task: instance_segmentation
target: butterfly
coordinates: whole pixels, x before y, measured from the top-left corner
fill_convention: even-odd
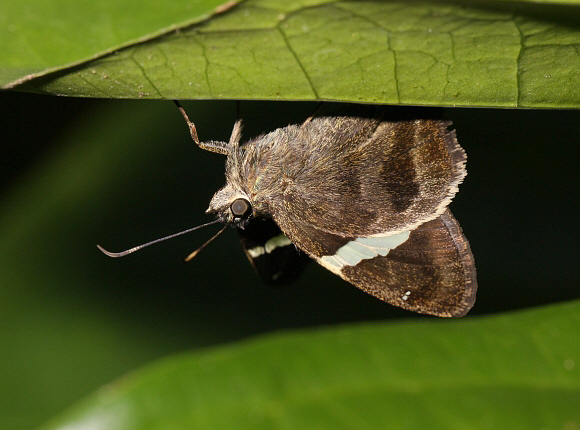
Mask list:
[[[225,184],[211,199],[207,213],[215,214],[220,222],[237,227],[245,253],[259,275],[269,284],[287,283],[297,277],[306,261],[310,259],[364,291],[388,303],[412,311],[444,317],[464,316],[474,304],[477,287],[474,259],[468,242],[448,207],[466,173],[466,154],[457,141],[455,132],[447,130],[451,122],[428,119],[411,119],[388,121],[382,117],[334,116],[312,117],[297,125],[290,125],[241,143],[241,121],[236,122],[228,142],[216,141],[200,142],[195,126],[178,103],[196,144],[203,149],[226,155]]]
[[[296,279],[310,259],[364,291],[388,303],[411,311],[443,317],[464,316],[473,306],[477,289],[476,270],[470,245],[448,207],[466,173],[466,154],[457,141],[455,131],[449,131],[450,122],[431,119],[385,119],[386,115],[368,116],[332,116],[310,117],[301,124],[284,127],[241,144],[241,120],[235,123],[229,141],[200,141],[194,124],[176,101],[197,146],[227,156],[225,172],[226,184],[215,193],[206,212],[217,215],[215,221],[118,253],[111,253],[98,246],[107,256],[120,257],[157,242],[218,222],[226,224],[219,232],[186,259],[190,260],[229,225],[237,227],[241,243],[250,262],[260,277],[268,284],[281,285]]]

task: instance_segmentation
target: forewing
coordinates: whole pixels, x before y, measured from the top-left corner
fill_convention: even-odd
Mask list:
[[[384,234],[411,229],[442,214],[456,192],[465,175],[465,153],[458,144],[454,132],[448,130],[449,122],[432,120],[384,121],[365,118],[339,117],[318,118],[306,124],[288,147],[297,154],[294,159],[288,157],[284,167],[283,181],[285,185],[281,198],[276,197],[270,204],[273,212],[285,211],[293,214],[296,220],[332,234],[354,236]]]
[[[310,259],[307,254],[296,249],[295,245],[286,237],[271,218],[253,218],[244,229],[238,229],[240,241],[245,252],[253,268],[263,281],[268,285],[276,287],[285,285],[295,280],[299,276]]]
[[[412,311],[444,317],[464,316],[474,304],[477,285],[474,261],[468,242],[450,211],[446,210],[441,216],[414,229],[386,237],[343,237],[327,233],[300,221],[294,222],[287,217],[277,221],[293,242],[326,268],[370,294],[386,302]]]

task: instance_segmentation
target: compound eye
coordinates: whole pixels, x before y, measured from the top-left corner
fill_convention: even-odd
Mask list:
[[[251,206],[249,201],[245,199],[241,198],[237,198],[239,199],[234,200],[230,207],[232,212],[235,217],[242,217],[250,210]]]

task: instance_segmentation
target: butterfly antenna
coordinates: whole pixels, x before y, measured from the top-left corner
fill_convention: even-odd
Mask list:
[[[188,262],[192,260],[195,256],[197,256],[199,252],[215,239],[227,228],[227,223],[221,230],[208,240],[201,246],[196,250],[189,255],[184,259],[184,262]]]
[[[108,256],[116,258],[125,256],[141,249],[159,242],[167,240],[193,231],[219,222],[221,221],[217,218],[216,220],[182,231],[168,236],[157,239],[152,241],[132,248],[121,252],[116,253],[108,251],[99,245],[97,245],[98,249]],[[220,232],[225,229],[225,226]]]

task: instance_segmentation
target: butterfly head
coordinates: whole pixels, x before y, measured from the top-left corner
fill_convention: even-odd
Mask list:
[[[244,229],[253,213],[252,205],[249,197],[242,191],[236,189],[229,183],[217,192],[212,199],[206,213],[213,213],[217,214],[220,221]]]

